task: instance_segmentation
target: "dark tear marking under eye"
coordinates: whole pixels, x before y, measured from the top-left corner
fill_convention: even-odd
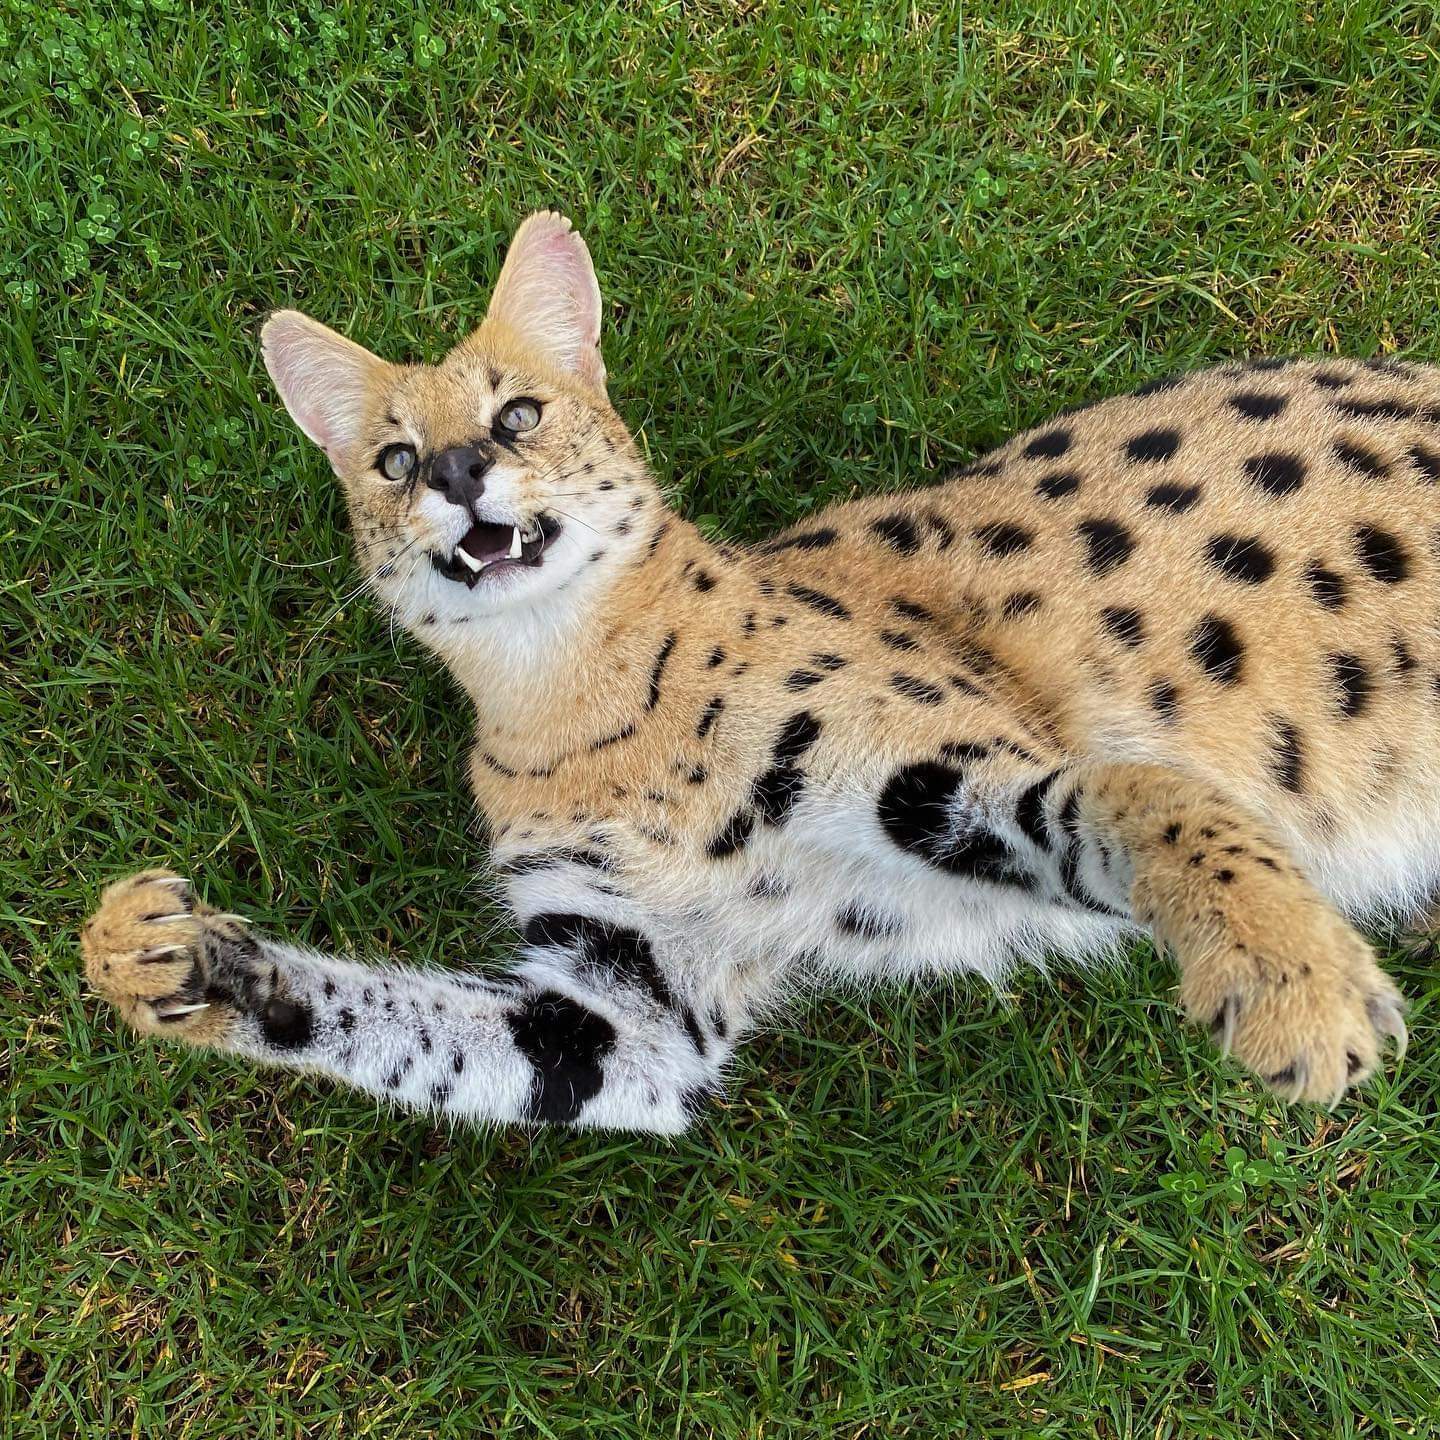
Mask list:
[[[918,677],[896,672],[890,679],[891,687],[903,696],[921,704],[932,706],[940,704],[944,698],[944,692],[937,686]]]
[[[877,801],[877,816],[891,843],[940,870],[962,878],[1031,889],[1036,881],[1013,850],[999,835],[979,828],[952,835],[950,808],[962,777],[958,769],[924,760],[900,768],[885,785]]]
[[[1159,679],[1152,682],[1147,693],[1147,701],[1162,723],[1169,725],[1174,723],[1178,715],[1179,693],[1175,684],[1169,680]]]
[[[1114,519],[1090,518],[1079,523],[1076,528],[1087,547],[1087,566],[1096,576],[1104,576],[1126,562],[1134,551],[1135,543],[1127,529]]]
[[[1125,445],[1125,453],[1131,461],[1142,463],[1157,463],[1171,459],[1179,448],[1181,436],[1178,430],[1168,427],[1145,431],[1131,438]]]
[[[1328,658],[1337,692],[1340,711],[1347,718],[1356,718],[1367,708],[1372,692],[1372,685],[1368,668],[1360,658],[1351,654],[1335,653]]]
[[[1036,485],[1036,491],[1042,498],[1055,500],[1074,493],[1080,486],[1080,476],[1074,471],[1057,471],[1041,478]]]
[[[1030,533],[1020,526],[1005,522],[996,522],[976,528],[974,534],[988,554],[997,557],[1004,557],[1027,550],[1033,541]]]
[[[1068,452],[1072,443],[1071,431],[1062,428],[1045,432],[1029,441],[1023,453],[1029,459],[1057,458]]]
[[[1201,497],[1201,487],[1197,485],[1184,485],[1165,483],[1153,487],[1147,492],[1146,503],[1151,508],[1168,510],[1174,513],[1183,513],[1193,507]]]
[[[1294,724],[1280,717],[1271,717],[1275,736],[1271,760],[1271,767],[1277,781],[1286,790],[1297,794],[1303,792],[1303,773],[1304,757],[1301,733]]]
[[[1317,602],[1326,609],[1337,610],[1345,605],[1347,598],[1347,582],[1343,576],[1326,567],[1317,560],[1311,562],[1305,572],[1305,577]]]
[[[1395,535],[1370,525],[1361,525],[1355,530],[1355,542],[1358,557],[1361,563],[1374,578],[1386,584],[1398,584],[1409,574],[1409,555]]]
[[[658,705],[661,697],[661,682],[664,670],[678,638],[676,632],[671,631],[664,639],[653,663],[645,709],[652,712]]]
[[[1100,612],[1102,623],[1108,632],[1127,647],[1136,648],[1144,641],[1143,617],[1137,609],[1124,607],[1108,607]]]
[[[906,556],[916,553],[920,544],[919,532],[912,518],[901,513],[892,513],[877,519],[870,524],[870,530],[899,553]]]
[[[805,586],[790,582],[785,589],[791,597],[815,610],[832,618],[847,621],[852,618],[850,610],[838,599]]]
[[[1210,678],[1217,683],[1227,685],[1234,684],[1240,679],[1243,666],[1244,648],[1232,624],[1221,616],[1209,615],[1201,620],[1193,633],[1191,641],[1191,653]]]
[[[1276,417],[1284,411],[1288,402],[1286,397],[1254,391],[1247,391],[1229,397],[1229,404],[1244,418],[1255,420],[1266,420]]]
[[[784,539],[767,542],[759,547],[761,554],[773,554],[788,549],[813,550],[826,548],[834,544],[838,537],[838,532],[831,528],[824,527]]]
[[[1354,441],[1336,441],[1333,446],[1333,452],[1337,460],[1348,469],[1369,478],[1385,478],[1389,472],[1389,465],[1372,450]]]
[[[1040,595],[1031,591],[1013,593],[1006,597],[1001,608],[1001,618],[1007,621],[1012,621],[1032,613],[1041,607],[1042,601]]]
[[[1253,584],[1262,583],[1275,572],[1275,557],[1269,548],[1257,537],[1245,537],[1230,535],[1221,535],[1211,538],[1206,547],[1206,562],[1218,572],[1231,580]]]
[[[1306,468],[1302,459],[1296,455],[1278,452],[1255,455],[1244,460],[1243,468],[1248,479],[1273,498],[1282,498],[1292,494],[1303,486],[1306,478]]]
[[[569,1123],[577,1119],[584,1104],[601,1091],[603,1080],[601,1061],[614,1047],[617,1032],[607,1020],[556,991],[539,992],[505,1018],[514,1043],[535,1071],[527,1110],[531,1120],[549,1123]]]

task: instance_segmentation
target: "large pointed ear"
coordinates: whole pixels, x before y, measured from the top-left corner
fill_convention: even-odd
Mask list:
[[[561,369],[575,374],[604,394],[606,375],[599,347],[601,296],[587,247],[567,217],[554,212],[536,212],[523,221],[511,243],[486,316],[486,323],[503,325],[521,342],[539,352]]]
[[[262,328],[261,343],[264,362],[286,408],[300,429],[330,456],[332,463],[359,438],[368,396],[392,368],[366,349],[296,310],[275,311]]]

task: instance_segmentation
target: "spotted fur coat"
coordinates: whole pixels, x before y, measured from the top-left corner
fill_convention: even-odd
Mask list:
[[[1387,1039],[1404,1043],[1403,1002],[1354,924],[1424,909],[1440,878],[1440,372],[1420,365],[1323,359],[1229,365],[1112,398],[1023,434],[936,486],[842,504],[754,548],[715,544],[669,509],[605,391],[598,290],[585,245],[562,217],[542,213],[520,227],[482,327],[436,366],[390,364],[295,311],[269,319],[263,355],[283,402],[343,482],[363,573],[472,698],[478,726],[469,777],[493,841],[493,867],[524,941],[506,979],[482,978],[459,953],[435,969],[363,964],[286,945],[206,906],[182,877],[152,869],[110,887],[83,935],[89,981],[140,1031],[321,1074],[396,1102],[464,1119],[679,1131],[720,1084],[737,1043],[803,986],[972,972],[994,979],[1045,955],[1093,960],[1147,933],[1175,959],[1179,1004],[1230,1054],[1288,1097],[1331,1103],[1377,1068]]]

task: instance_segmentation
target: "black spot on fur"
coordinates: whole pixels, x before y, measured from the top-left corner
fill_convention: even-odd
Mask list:
[[[1388,584],[1398,584],[1409,574],[1409,556],[1397,537],[1374,526],[1362,525],[1355,530],[1356,550],[1361,563],[1375,579]]]
[[[756,821],[755,813],[747,807],[735,813],[708,843],[706,848],[708,856],[713,859],[725,858],[743,849],[752,835]]]
[[[891,607],[896,613],[904,618],[921,621],[933,621],[934,617],[933,613],[924,606],[901,597],[894,597],[889,602]]]
[[[820,652],[810,655],[809,660],[810,664],[824,671],[836,671],[846,666],[848,662],[845,657],[830,652]]]
[[[1044,801],[1050,789],[1058,778],[1061,772],[1055,769],[1028,787],[1020,796],[1016,804],[1015,819],[1018,827],[1038,848],[1050,849],[1050,839],[1044,819]]]
[[[895,846],[952,875],[1027,888],[1033,886],[1033,878],[1001,837],[980,828],[955,834],[950,815],[951,803],[961,780],[961,772],[948,766],[925,760],[901,767],[886,784],[878,800],[877,811],[882,827]]]
[[[1243,467],[1247,478],[1271,497],[1280,498],[1290,495],[1303,486],[1306,476],[1306,468],[1301,458],[1289,453],[1265,453],[1246,458]]]
[[[939,705],[944,697],[943,692],[939,687],[920,678],[901,673],[891,675],[890,683],[893,689],[907,698],[926,705]]]
[[[1024,450],[1024,455],[1029,459],[1050,458],[1057,458],[1063,455],[1071,448],[1072,438],[1070,430],[1061,428],[1045,432],[1029,441]]]
[[[1305,572],[1305,577],[1318,603],[1327,609],[1338,610],[1345,605],[1347,598],[1347,585],[1344,577],[1324,566],[1317,560],[1310,563]]]
[[[1101,620],[1107,631],[1123,644],[1132,648],[1139,646],[1144,640],[1143,618],[1137,609],[1125,607],[1108,607],[1101,611]]]
[[[1288,402],[1286,397],[1259,392],[1247,391],[1229,397],[1229,404],[1242,416],[1248,419],[1263,420],[1273,418],[1283,412]]]
[[[1383,478],[1389,474],[1389,466],[1383,459],[1368,448],[1354,441],[1336,441],[1333,447],[1333,452],[1337,460],[1349,469],[1368,478]]]
[[[1012,621],[1034,612],[1042,605],[1041,597],[1032,591],[1014,593],[1006,597],[1001,608],[1001,616],[1003,620]]]
[[[1209,615],[1204,617],[1196,628],[1191,639],[1191,653],[1212,680],[1221,684],[1234,684],[1240,679],[1243,666],[1244,648],[1232,624],[1221,616]]]
[[[1125,453],[1131,461],[1146,463],[1157,463],[1171,459],[1180,446],[1180,435],[1178,430],[1166,427],[1149,430],[1135,436],[1125,443]]]
[[[701,715],[696,728],[697,738],[703,739],[711,730],[726,706],[722,696],[714,696],[708,703]]]
[[[1080,476],[1072,471],[1056,471],[1041,478],[1036,485],[1036,491],[1042,498],[1055,500],[1074,493],[1080,486]]]
[[[1356,718],[1367,708],[1372,692],[1372,684],[1368,668],[1360,658],[1352,654],[1336,653],[1329,657],[1334,683],[1338,692],[1338,701],[1341,712],[1346,718]]]
[[[1193,507],[1200,498],[1202,488],[1198,485],[1183,485],[1167,483],[1153,486],[1147,493],[1146,504],[1152,508],[1169,510],[1174,513],[1183,513]]]
[[[823,593],[795,583],[791,583],[786,586],[788,592],[794,599],[827,616],[840,620],[850,620],[851,611],[840,601]]]
[[[1141,397],[1169,390],[1179,385],[1184,377],[1169,375],[1154,378],[1146,382],[1132,391],[1133,396]]]
[[[711,669],[717,668],[724,660],[727,654],[722,646],[716,646],[710,653],[706,661],[706,668]]]
[[[787,676],[784,682],[784,687],[788,690],[793,692],[803,690],[821,682],[826,677],[817,671],[806,669],[796,669]]]
[[[985,550],[992,556],[1004,557],[1027,550],[1033,541],[1030,533],[1018,525],[1004,522],[995,522],[977,528],[974,533]]]
[[[900,513],[893,513],[876,519],[870,526],[871,531],[902,555],[911,555],[919,548],[920,538],[918,530],[912,518]]]
[[[305,1003],[290,1000],[278,995],[272,995],[265,1003],[260,1013],[260,1025],[265,1041],[275,1049],[290,1050],[303,1048],[311,1042],[313,1028],[312,1011]]]
[[[990,753],[990,747],[983,743],[975,742],[947,741],[940,746],[938,752],[943,759],[961,765],[977,762],[986,758]]]
[[[842,934],[872,940],[891,939],[903,929],[903,923],[895,916],[878,914],[856,902],[852,902],[839,912],[836,918],[836,927]]]
[[[878,634],[878,638],[888,647],[897,651],[912,652],[920,648],[919,642],[914,636],[904,632],[882,629]]]
[[[707,571],[699,569],[692,578],[692,583],[696,591],[703,593],[708,592],[714,588],[715,580]]]
[[[1228,578],[1239,582],[1255,584],[1266,580],[1274,573],[1275,559],[1273,554],[1258,537],[1243,537],[1231,535],[1222,535],[1211,538],[1206,547],[1206,557],[1209,565]]]
[[[654,710],[658,705],[661,694],[661,677],[677,640],[677,634],[673,630],[665,638],[660,647],[653,664],[645,709]]]
[[[584,1104],[600,1091],[603,1081],[601,1061],[615,1047],[616,1031],[608,1021],[559,992],[542,990],[505,1018],[514,1042],[535,1071],[529,1103],[529,1119],[547,1123],[569,1123],[577,1119]]]
[[[1347,400],[1333,402],[1333,408],[1347,416],[1362,420],[1369,419],[1402,420],[1416,417],[1417,411],[1414,405],[1392,399],[1367,401]]]
[[[1424,480],[1431,485],[1440,482],[1440,454],[1418,444],[1411,447],[1408,452],[1409,458]]]
[[[1271,767],[1278,783],[1285,789],[1293,793],[1301,793],[1303,789],[1303,747],[1300,731],[1293,723],[1278,717],[1271,717],[1275,735],[1271,761]]]
[[[1391,641],[1391,649],[1394,657],[1395,669],[1398,674],[1405,675],[1411,674],[1418,666],[1418,661],[1410,647],[1400,635],[1394,635]]]
[[[1135,543],[1127,529],[1114,519],[1090,518],[1079,523],[1076,530],[1087,546],[1087,565],[1094,574],[1102,576],[1111,572],[1129,559],[1135,547]]]
[[[1352,382],[1352,377],[1331,372],[1320,371],[1312,377],[1314,384],[1325,389],[1335,390],[1349,386]]]
[[[761,553],[772,554],[788,549],[813,550],[826,548],[834,544],[838,537],[838,532],[828,527],[824,527],[793,536],[785,539],[768,542],[760,547]]]

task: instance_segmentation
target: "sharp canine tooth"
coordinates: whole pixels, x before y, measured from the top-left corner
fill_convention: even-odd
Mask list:
[[[518,527],[512,527],[512,538],[509,551],[508,558],[513,559],[521,558],[523,545],[521,533]]]
[[[456,554],[471,571],[477,573],[484,568],[484,562],[477,559],[461,546],[456,549]]]

